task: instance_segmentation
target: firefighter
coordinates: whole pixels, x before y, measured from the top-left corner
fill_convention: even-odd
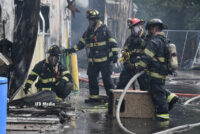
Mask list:
[[[115,39],[111,36],[111,34],[106,25],[102,24],[100,20],[100,12],[94,9],[90,9],[86,11],[86,16],[88,20],[89,24],[89,25],[87,29],[78,43],[72,48],[67,50],[69,53],[76,52],[86,47],[89,48],[88,65],[87,73],[89,80],[89,99],[86,100],[86,102],[96,102],[100,99],[99,92],[98,80],[97,80],[99,73],[100,71],[102,76],[102,77],[107,96],[108,96],[109,92],[110,89],[114,89],[114,87],[113,83],[111,79],[112,69],[112,64],[110,63],[116,63],[118,59],[118,52],[117,43]]]
[[[36,84],[35,84],[38,91],[48,90],[50,91],[54,91],[59,98],[66,98],[70,93],[73,87],[72,80],[72,78],[69,72],[70,71],[67,71],[63,65],[59,60],[59,55],[60,57],[61,52],[60,48],[56,45],[52,45],[48,51],[49,55],[47,58],[41,61],[37,64],[34,67],[32,71],[29,75],[27,80],[26,81],[24,89],[23,89],[25,94],[28,94],[29,90],[29,89],[33,83],[37,78],[38,76],[38,80]]]
[[[136,74],[133,63],[135,63],[137,59],[141,54],[142,53],[145,46],[145,41],[144,43],[145,35],[144,31],[142,27],[145,22],[146,21],[141,20],[137,18],[129,18],[127,22],[128,26],[131,31],[131,34],[127,39],[125,43],[122,52],[123,60],[124,64],[123,62],[124,67],[120,75],[119,81],[117,85],[117,89],[121,89],[125,88],[125,87],[131,78]],[[145,76],[147,76],[144,74],[138,78],[138,82],[141,90],[147,90],[147,80]],[[135,90],[135,87],[133,83],[133,87]]]
[[[165,52],[166,38],[164,32],[161,30],[169,28],[167,26],[167,25],[162,22],[162,20],[155,18],[157,19],[153,19],[149,20],[145,28],[148,30],[148,34],[149,38],[146,42],[146,46],[140,60],[136,63],[135,64],[138,72],[143,70],[146,69],[148,70],[148,74],[150,78],[150,87],[149,91],[151,95],[156,108],[156,119],[160,120],[161,121],[168,121],[169,119],[169,111],[172,107],[178,100],[178,97],[174,94],[168,91],[164,88],[166,76],[168,75],[167,65]]]

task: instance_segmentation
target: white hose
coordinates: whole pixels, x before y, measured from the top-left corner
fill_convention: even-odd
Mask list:
[[[130,134],[134,134],[136,133],[132,132],[126,128],[125,128],[121,122],[120,117],[120,110],[121,104],[126,93],[129,88],[132,84],[138,77],[144,73],[144,71],[143,71],[139,73],[138,73],[134,76],[133,76],[126,86],[119,99],[119,101],[117,107],[116,113],[116,117],[118,124],[120,127],[122,129],[126,132]]]
[[[190,129],[194,127],[200,126],[200,123],[196,123],[194,124],[188,124],[180,126],[179,126],[169,129],[155,133],[153,134],[172,134],[173,132],[181,129],[182,130],[188,128],[186,129]]]
[[[199,96],[194,97],[188,100],[183,104],[186,105],[187,105],[191,102],[195,100],[200,98],[200,94]]]
[[[200,123],[197,123],[193,124],[187,124],[180,126],[179,126],[169,129],[155,133],[153,134],[170,134],[175,131],[182,129],[182,130],[185,129],[190,129],[194,127],[200,126]],[[200,98],[200,94],[199,96],[194,97],[188,100],[183,104],[186,105],[195,100]]]

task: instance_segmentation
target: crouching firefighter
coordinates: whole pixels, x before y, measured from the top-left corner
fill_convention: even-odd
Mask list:
[[[128,26],[131,31],[131,34],[127,39],[122,50],[122,56],[123,56],[120,60],[120,61],[123,60],[123,63],[124,67],[120,75],[119,81],[116,88],[119,89],[124,89],[127,84],[132,77],[136,74],[136,70],[135,69],[134,64],[138,59],[143,51],[145,47],[145,40],[144,42],[145,36],[144,31],[142,27],[142,25],[146,22],[137,18],[129,18],[127,22]],[[138,82],[141,90],[147,90],[147,84],[146,82],[147,80],[145,76],[147,75],[144,74],[138,78]],[[133,89],[135,89],[135,85],[133,83]]]
[[[165,53],[166,49],[166,38],[164,32],[161,30],[166,29],[167,29],[167,25],[163,23],[160,19],[151,19],[147,24],[145,28],[148,30],[148,35],[149,37],[146,43],[146,46],[139,62],[136,63],[136,68],[138,72],[147,69],[150,80],[150,87],[149,91],[151,95],[156,108],[156,119],[160,120],[161,121],[165,121],[169,120],[169,111],[172,107],[178,100],[178,97],[164,88],[166,76],[168,75],[167,62],[168,58]]]
[[[116,63],[118,59],[118,51],[117,44],[116,40],[112,37],[108,29],[100,20],[100,12],[94,9],[89,9],[86,13],[87,18],[89,23],[89,25],[87,29],[78,43],[73,48],[66,50],[70,53],[72,53],[80,50],[86,47],[90,48],[89,49],[88,64],[87,74],[89,79],[89,99],[85,100],[85,102],[97,102],[100,100],[99,91],[98,81],[97,79],[99,75],[99,72],[101,72],[105,90],[106,90],[106,94],[109,95],[109,90],[114,88],[114,86],[111,78],[112,70],[112,64],[110,63]]]
[[[61,53],[61,51],[57,45],[53,45],[53,47],[52,45],[48,51],[49,55],[46,59],[45,59],[41,61],[35,65],[32,71],[29,75],[27,80],[26,81],[24,89],[23,89],[25,94],[28,94],[29,90],[29,89],[37,77],[38,79],[38,80],[36,84],[35,83],[37,90],[38,88],[38,92],[45,90],[47,90],[55,92],[57,96],[57,98],[66,98],[70,93],[73,87],[72,80],[72,78],[69,72],[69,71],[66,70],[63,64],[59,61],[59,57]]]

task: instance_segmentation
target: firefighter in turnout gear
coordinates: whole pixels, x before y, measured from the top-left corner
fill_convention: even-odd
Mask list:
[[[97,79],[99,75],[99,72],[101,72],[105,90],[107,95],[109,94],[109,90],[115,88],[111,79],[112,69],[112,64],[110,63],[116,63],[118,59],[118,52],[117,43],[115,39],[111,36],[111,34],[108,29],[100,20],[100,12],[94,9],[90,9],[86,12],[86,16],[88,20],[89,24],[88,28],[87,29],[78,43],[73,48],[66,50],[70,53],[78,51],[86,47],[89,48],[88,65],[87,73],[89,80],[89,91],[90,95],[88,101],[89,102],[95,102],[99,100],[99,90],[98,81]]]
[[[167,29],[167,25],[166,25],[159,19],[152,19],[150,20],[149,20],[146,26],[146,28],[148,31],[148,35],[149,37],[146,43],[146,48],[145,46],[144,52],[141,56],[141,60],[136,63],[136,68],[138,72],[147,69],[147,74],[149,75],[150,81],[150,87],[149,91],[151,95],[156,108],[156,119],[160,120],[161,121],[165,121],[169,120],[169,111],[172,107],[178,100],[178,97],[164,88],[166,76],[168,75],[167,66],[167,61],[165,53],[166,38],[164,32],[162,32],[163,29]]]
[[[73,87],[72,80],[72,78],[69,72],[69,71],[66,70],[63,64],[59,61],[59,57],[61,53],[61,51],[57,45],[52,45],[48,51],[49,55],[46,59],[45,59],[41,61],[37,64],[34,67],[32,71],[29,75],[27,80],[26,81],[24,89],[24,93],[27,94],[29,90],[29,89],[35,80],[38,78],[38,80],[36,84],[35,84],[38,90],[38,92],[45,90],[54,91],[59,98],[66,98],[70,93]]]
[[[131,31],[131,35],[127,38],[122,51],[126,54],[122,54],[123,58],[123,63],[124,67],[120,75],[119,81],[117,85],[117,89],[121,89],[125,88],[125,87],[129,81],[136,73],[136,71],[133,63],[135,63],[138,58],[141,54],[142,53],[145,46],[145,41],[144,43],[145,36],[142,26],[145,22],[144,21],[137,18],[129,18],[127,22],[128,26]],[[146,82],[147,80],[145,76],[147,76],[144,74],[138,78],[138,80],[140,87],[141,90],[147,90],[147,84]],[[133,83],[133,87],[135,90],[135,87]],[[127,55],[129,56],[127,59]]]

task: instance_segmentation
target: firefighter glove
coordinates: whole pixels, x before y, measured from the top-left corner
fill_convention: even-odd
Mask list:
[[[75,52],[76,51],[72,48],[70,49],[65,49],[65,52],[70,54]]]

